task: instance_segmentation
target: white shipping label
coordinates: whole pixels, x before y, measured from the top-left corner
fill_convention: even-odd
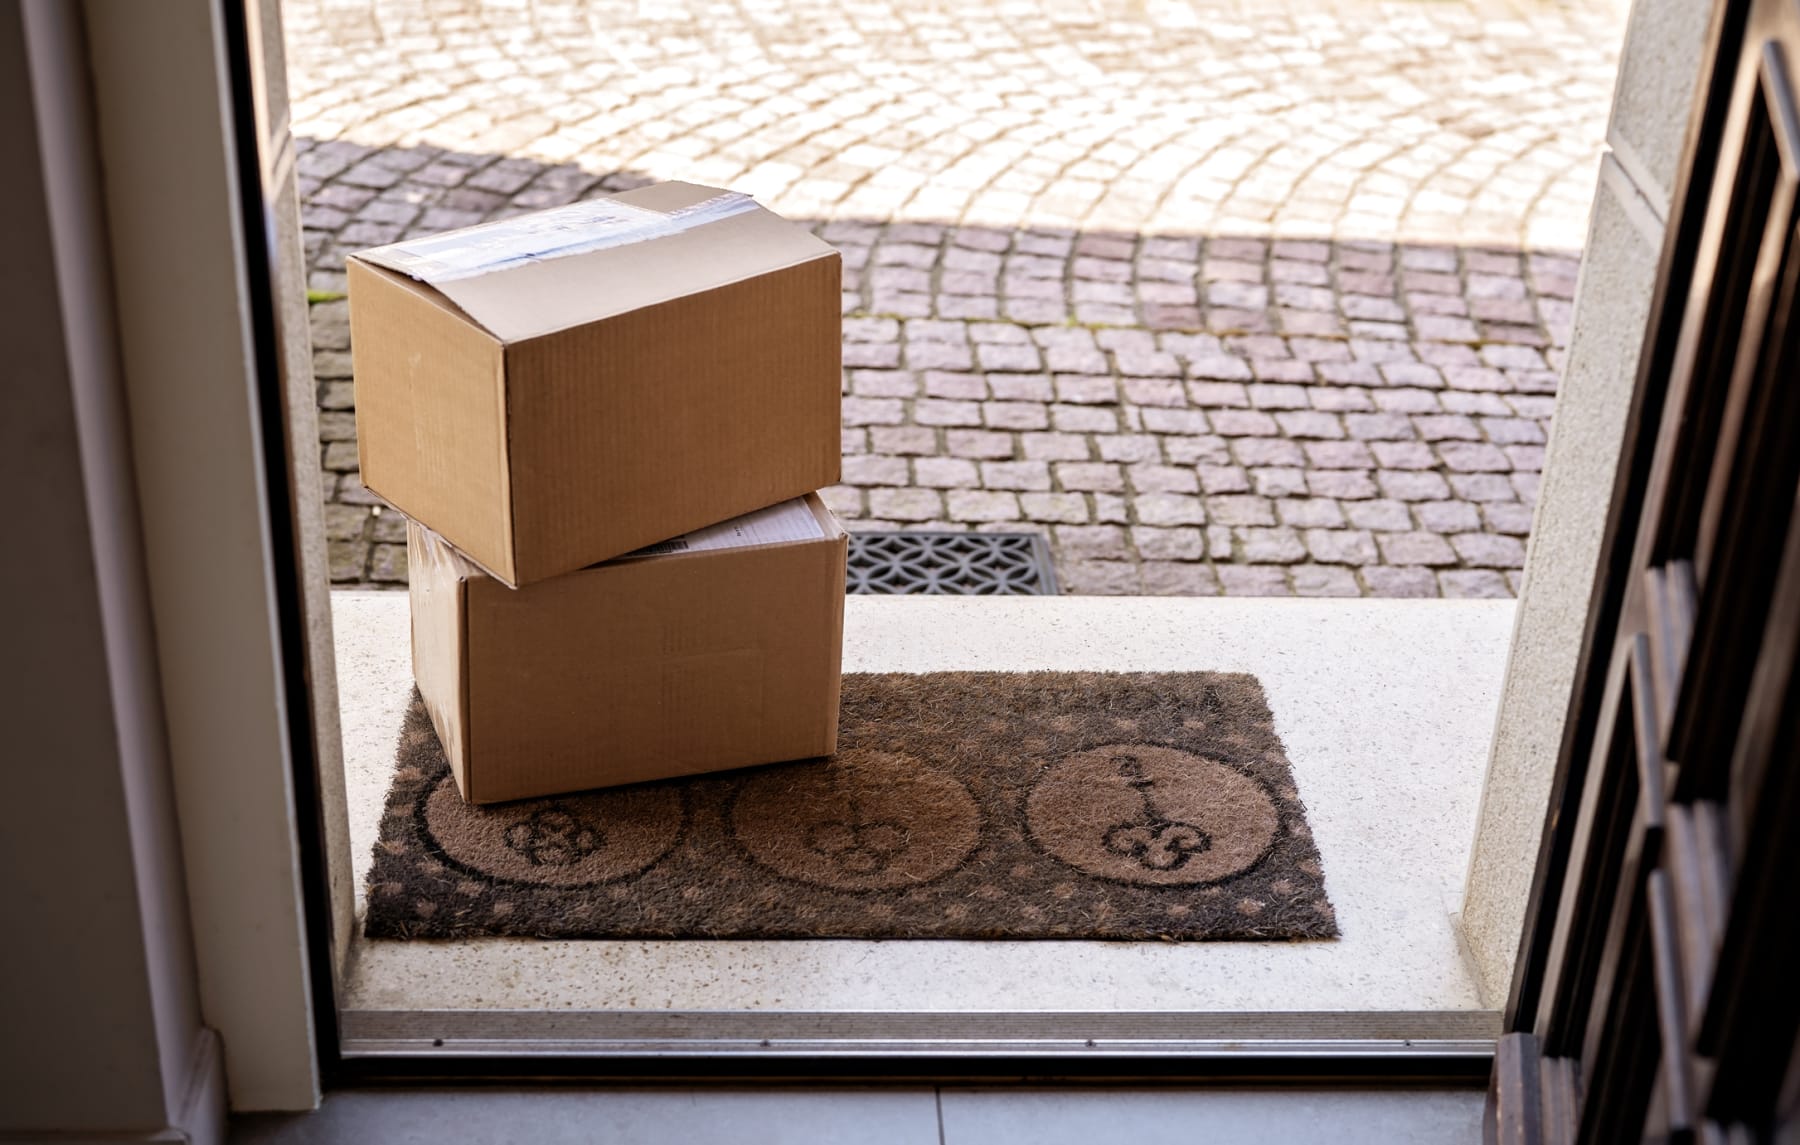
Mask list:
[[[798,498],[640,549],[619,560],[686,552],[708,551],[779,543],[823,539],[827,533],[804,499]]]
[[[727,192],[666,214],[606,197],[360,252],[357,257],[428,283],[441,283],[524,264],[595,251],[670,235],[754,209],[754,199],[739,193]]]

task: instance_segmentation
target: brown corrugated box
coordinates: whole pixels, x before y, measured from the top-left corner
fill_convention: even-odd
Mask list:
[[[408,549],[415,677],[465,800],[484,803],[830,754],[836,747],[847,538],[816,494],[700,533],[698,537],[778,514],[802,514],[817,526],[811,539],[627,557],[516,590],[497,583],[416,522],[409,525]],[[652,549],[678,548],[680,539]]]
[[[626,232],[641,218],[699,218],[721,202],[735,211],[689,227],[582,253],[547,252],[484,265],[484,249],[551,212],[423,240],[423,246],[466,264],[446,273],[413,242],[362,252],[348,260],[361,478],[370,490],[444,537],[496,578],[514,587],[567,573],[660,540],[836,483],[840,474],[841,258],[818,238],[739,197],[693,184],[666,183],[577,206],[626,214]],[[548,244],[564,233],[584,239],[609,221],[594,224],[527,237]]]

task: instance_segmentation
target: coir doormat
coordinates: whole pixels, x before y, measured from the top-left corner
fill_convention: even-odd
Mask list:
[[[478,808],[461,801],[431,723],[416,695],[407,713],[369,884],[366,932],[371,937],[717,938],[1254,939],[1335,937],[1337,930],[1315,845],[1259,683],[1243,674],[943,673],[845,676],[839,753],[831,758]]]

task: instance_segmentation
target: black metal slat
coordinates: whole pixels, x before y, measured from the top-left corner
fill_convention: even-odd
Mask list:
[[[1690,646],[1696,607],[1697,589],[1691,560],[1678,559],[1647,571],[1645,581],[1647,631],[1651,644],[1651,662],[1659,713],[1659,741],[1667,752],[1670,719]]]
[[[1618,971],[1598,1010],[1594,1031],[1581,1056],[1586,1087],[1582,1107],[1578,1140],[1585,1142],[1624,1142],[1637,1140],[1643,1132],[1658,1077],[1660,1037],[1655,1018],[1655,998],[1648,938],[1642,908],[1628,913],[1626,931],[1621,937]],[[1641,906],[1641,895],[1627,893],[1624,897]]]
[[[1484,1145],[1546,1145],[1542,1127],[1544,1113],[1540,1046],[1537,1038],[1530,1034],[1517,1033],[1504,1036],[1497,1042],[1487,1102],[1488,1110],[1484,1134]]]
[[[1639,803],[1646,832],[1642,861],[1645,868],[1654,864],[1660,852],[1667,811],[1667,762],[1661,750],[1660,718],[1651,663],[1650,640],[1640,633],[1632,642],[1628,682],[1631,704],[1633,735],[1640,793]]]
[[[1690,1027],[1698,1024],[1713,975],[1722,928],[1727,876],[1720,827],[1720,810],[1715,803],[1671,806],[1666,829],[1663,868],[1669,879],[1684,974],[1684,1007]]]
[[[1532,1034],[1516,1033],[1503,1036],[1496,1045],[1488,1095],[1484,1139],[1487,1145],[1574,1145],[1579,1107],[1580,1076],[1577,1064],[1572,1058],[1544,1056],[1542,1043]]]
[[[1630,657],[1619,656],[1605,695],[1600,721],[1602,736],[1596,740],[1596,759],[1589,767],[1596,780],[1588,785],[1579,811],[1571,854],[1572,862],[1544,989],[1551,1002],[1542,1031],[1547,1052],[1557,1056],[1579,1053],[1587,1036],[1596,994],[1608,951],[1607,932],[1612,922],[1614,899],[1637,818],[1640,786],[1629,685]]]
[[[1646,893],[1656,1001],[1657,1023],[1661,1037],[1662,1078],[1671,1140],[1692,1135],[1697,1121],[1692,1064],[1688,1050],[1686,992],[1670,881],[1665,871],[1655,870],[1647,878]]]
[[[1667,483],[1659,507],[1651,558],[1657,562],[1692,557],[1698,544],[1708,476],[1714,464],[1732,371],[1749,307],[1755,260],[1778,164],[1768,152],[1766,134],[1755,131],[1762,105],[1757,101],[1740,108],[1734,104],[1718,152],[1720,179],[1707,209],[1709,245],[1696,265],[1695,289],[1688,302],[1674,368],[1683,384],[1681,416],[1670,426],[1663,475]],[[1728,81],[1734,100],[1744,87],[1735,63],[1722,61],[1732,74]],[[1699,582],[1704,585],[1707,567],[1699,565]]]
[[[1574,1145],[1579,1116],[1581,1091],[1579,1063],[1568,1057],[1541,1058],[1540,1099],[1542,1135],[1547,1145]]]
[[[1772,1116],[1772,1130],[1766,1139],[1773,1145],[1800,1145],[1800,1032],[1796,1032],[1793,1044],[1788,1048],[1788,1065]],[[1748,1134],[1742,1145],[1754,1145]],[[1741,1145],[1735,1140],[1728,1145]]]
[[[1781,524],[1800,468],[1800,397],[1788,372],[1794,354],[1792,279],[1798,269],[1793,253],[1800,216],[1800,119],[1781,45],[1771,38],[1753,54],[1752,116],[1745,147],[1758,155],[1755,176],[1763,208],[1755,238],[1746,251],[1754,270],[1742,330],[1734,332],[1735,355],[1712,465],[1692,475],[1703,480],[1704,495],[1692,552],[1700,593],[1691,651],[1670,728],[1669,754],[1686,765],[1682,791],[1688,797],[1718,798],[1723,789],[1762,623],[1773,587],[1772,571],[1782,543]]]
[[[1785,1062],[1768,1050],[1772,1042],[1800,1037],[1800,917],[1794,909],[1795,875],[1800,868],[1800,720],[1800,493],[1795,494],[1778,580],[1745,707],[1745,718],[1731,767],[1730,825],[1722,808],[1705,828],[1723,855],[1713,874],[1714,892],[1726,895],[1716,966],[1695,1043],[1718,1062],[1706,1112],[1722,1120],[1756,1122],[1774,1107]],[[1716,885],[1723,876],[1729,891]]]
[[[1783,791],[1764,793],[1771,805],[1759,826],[1774,826],[1777,832],[1738,879],[1699,1038],[1698,1047],[1716,1058],[1718,1069],[1709,1104],[1716,1116],[1754,1121],[1769,1112],[1784,1063],[1768,1052],[1770,1039],[1784,1032],[1790,1036],[1800,1022],[1800,982],[1795,981],[1795,968],[1800,965],[1800,930],[1794,912],[1794,871],[1800,868],[1800,847],[1786,839],[1800,810],[1800,792],[1791,775],[1784,775]],[[1793,746],[1790,717],[1789,747]]]
[[[1591,1090],[1582,1111],[1582,1141],[1617,1140],[1640,1133],[1652,1093],[1657,1091],[1661,1041],[1656,1011],[1656,971],[1644,872],[1653,868],[1661,851],[1666,819],[1665,765],[1659,747],[1658,722],[1648,638],[1640,633],[1633,639],[1622,664],[1618,719],[1629,728],[1630,740],[1618,743],[1618,751],[1630,774],[1614,781],[1614,793],[1635,792],[1635,798],[1624,804],[1630,819],[1616,863],[1617,880],[1593,879],[1594,889],[1612,902],[1587,1011],[1580,1058],[1589,1071]]]
[[[1617,880],[1604,888],[1612,893],[1612,910],[1581,1053],[1590,1085],[1583,1104],[1581,1141],[1631,1140],[1642,1132],[1654,1096],[1659,1099],[1659,1115],[1683,1133],[1692,1124],[1691,1093],[1684,1070],[1677,1083],[1658,1068],[1667,1049],[1659,999],[1664,975],[1657,947],[1649,880],[1641,873],[1653,868],[1662,847],[1667,807],[1648,639],[1640,633],[1633,641],[1624,667],[1619,715],[1630,722],[1629,750],[1637,794]],[[1675,1042],[1678,1055],[1685,1042]]]

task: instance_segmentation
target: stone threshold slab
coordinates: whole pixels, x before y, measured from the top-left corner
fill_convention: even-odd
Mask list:
[[[1344,937],[1331,943],[1159,943],[919,941],[546,941],[503,939],[443,942],[358,941],[344,1003],[351,1010],[426,1009],[1036,1011],[1452,1011],[1484,1008],[1452,922],[1460,897],[1512,624],[1511,601],[1061,597],[1047,598],[851,597],[846,600],[845,671],[1031,670],[1247,671],[1261,678],[1314,831]],[[399,721],[411,689],[406,596],[399,592],[335,592],[334,615],[357,895],[385,795]]]

